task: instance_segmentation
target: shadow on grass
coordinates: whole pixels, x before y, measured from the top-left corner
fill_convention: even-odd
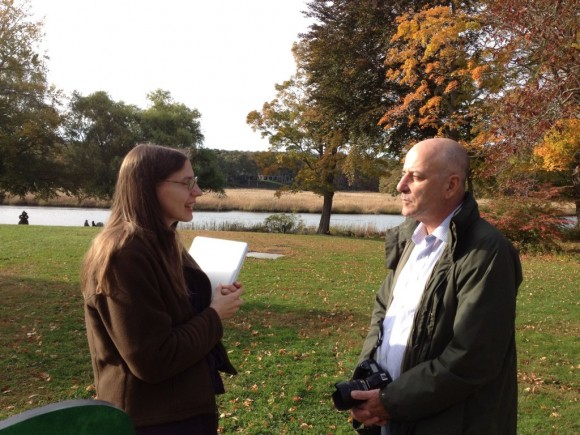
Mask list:
[[[0,337],[0,419],[27,409],[60,400],[91,397],[92,372],[83,315],[83,302],[78,283],[0,275],[0,326],[2,333]],[[345,378],[362,344],[368,323],[368,318],[359,318],[347,310],[313,308],[274,302],[247,301],[240,312],[226,323],[224,341],[237,367],[253,371],[259,365],[290,374],[302,369],[309,376],[316,376],[320,373],[330,373],[340,378]],[[331,383],[329,379],[320,390],[329,391]],[[244,376],[235,382],[249,382]]]
[[[250,349],[256,353],[273,351],[282,354],[287,353],[297,359],[312,349],[317,349],[323,354],[336,356],[348,354],[347,359],[353,360],[359,353],[368,330],[368,318],[357,318],[352,313],[345,311],[327,311],[318,309],[289,307],[285,305],[269,304],[254,302],[248,302],[236,316],[226,323],[224,340],[227,347],[242,349],[243,354]]]
[[[28,409],[61,400],[90,397],[92,393],[86,389],[92,379],[92,372],[88,350],[82,307],[82,297],[76,283],[56,281],[0,275],[0,331],[0,419]]]

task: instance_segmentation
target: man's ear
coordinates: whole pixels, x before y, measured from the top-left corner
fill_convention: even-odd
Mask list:
[[[451,198],[455,196],[460,188],[461,188],[461,178],[456,174],[452,174],[448,177],[447,182],[445,194],[446,198]]]

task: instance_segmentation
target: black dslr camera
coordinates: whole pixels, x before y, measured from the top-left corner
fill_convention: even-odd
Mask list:
[[[336,409],[343,411],[350,409],[363,401],[351,398],[351,392],[357,390],[368,390],[379,389],[392,382],[392,378],[387,372],[383,371],[373,358],[362,361],[357,367],[353,374],[353,380],[335,383],[336,390],[332,395]]]

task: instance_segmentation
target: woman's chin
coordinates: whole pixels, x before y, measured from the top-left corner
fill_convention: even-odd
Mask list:
[[[193,219],[193,211],[188,212],[190,213],[185,213],[181,220],[183,222],[191,222]]]

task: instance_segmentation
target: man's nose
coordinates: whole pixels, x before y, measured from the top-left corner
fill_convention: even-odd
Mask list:
[[[396,187],[396,190],[400,193],[407,191],[408,191],[408,186],[407,182],[406,175],[403,175],[399,181]]]

